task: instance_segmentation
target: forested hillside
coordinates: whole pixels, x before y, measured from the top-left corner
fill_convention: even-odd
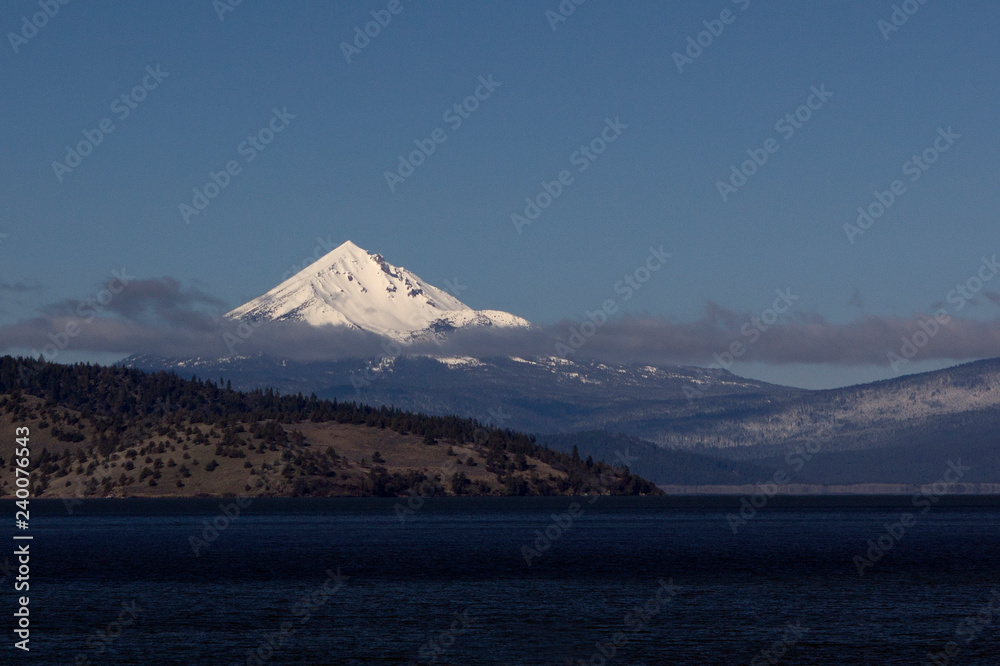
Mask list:
[[[283,395],[268,389],[241,393],[210,379],[183,379],[169,372],[146,373],[131,369],[84,364],[60,365],[7,356],[0,358],[0,425],[13,436],[16,425],[31,428],[33,486],[37,496],[182,496],[244,494],[281,496],[374,495],[456,495],[640,494],[657,492],[653,485],[622,468],[549,449],[527,434],[486,426],[472,419],[423,414],[296,395]],[[4,471],[0,494],[11,494],[10,448],[0,455],[0,468]]]

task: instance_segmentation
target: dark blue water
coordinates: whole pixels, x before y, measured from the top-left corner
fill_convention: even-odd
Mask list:
[[[1,653],[10,663],[111,664],[412,664],[601,664],[922,664],[953,640],[951,664],[1000,664],[1000,596],[990,597],[1000,586],[1000,508],[936,507],[923,514],[905,506],[766,507],[734,533],[724,517],[736,500],[677,503],[644,498],[580,500],[580,514],[553,527],[553,514],[566,514],[573,499],[513,500],[495,498],[429,502],[401,522],[393,511],[394,500],[256,501],[201,548],[197,557],[191,543],[218,514],[218,501],[94,501],[67,512],[61,503],[33,502],[30,659],[13,649],[13,578],[3,581],[7,644]],[[895,537],[884,555],[860,576],[855,561],[908,509],[917,521]],[[528,564],[523,553],[547,527],[554,540]]]

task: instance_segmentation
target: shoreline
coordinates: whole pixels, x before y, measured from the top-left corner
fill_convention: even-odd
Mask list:
[[[686,485],[658,484],[657,487],[668,495],[684,495],[733,496],[762,494],[769,497],[778,496],[904,496],[918,494],[938,496],[961,496],[965,495],[980,496],[1000,495],[1000,483],[938,483],[923,484],[879,483],[851,484],[791,484],[777,485],[768,483],[733,485]]]
[[[246,503],[240,512],[245,515],[291,513],[309,515],[357,511],[376,514],[383,510],[393,516],[394,508],[403,498],[350,496],[322,497],[229,496],[210,497],[159,497],[57,498],[31,499],[32,511],[42,516],[113,515],[145,516],[200,513],[219,513],[219,505],[242,499]],[[535,511],[546,513],[564,509],[574,502],[586,502],[588,512],[604,513],[622,510],[662,511],[683,510],[731,512],[740,509],[740,501],[746,494],[687,494],[623,496],[463,496],[427,497],[417,512],[456,511],[488,514],[495,511]],[[884,510],[906,509],[931,503],[931,510],[969,508],[1000,509],[1000,494],[944,494],[934,497],[895,493],[891,494],[779,494],[769,497],[759,511],[786,510],[861,509]],[[0,498],[0,507],[14,507],[15,498]]]

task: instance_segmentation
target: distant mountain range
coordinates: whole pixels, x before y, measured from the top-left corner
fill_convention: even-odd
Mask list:
[[[402,344],[399,356],[306,363],[262,356],[175,359],[135,356],[125,360],[127,366],[148,370],[171,369],[183,375],[231,380],[236,388],[274,387],[286,393],[301,393],[444,415],[452,414],[552,437],[553,445],[573,445],[609,460],[608,446],[630,446],[646,458],[634,468],[658,483],[735,484],[766,477],[785,466],[785,455],[812,440],[822,449],[796,475],[796,481],[823,484],[933,482],[947,470],[949,458],[974,462],[962,481],[985,483],[1000,481],[1000,359],[973,362],[943,370],[833,390],[809,391],[740,378],[726,371],[689,367],[611,364],[559,358],[457,357],[406,354],[406,345],[459,327],[531,328],[527,320],[499,311],[476,311],[412,274],[348,242],[269,292],[230,312],[229,317],[259,322],[293,319],[319,326],[341,326],[383,335]]]

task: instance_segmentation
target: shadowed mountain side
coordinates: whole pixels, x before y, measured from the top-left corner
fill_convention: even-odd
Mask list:
[[[991,410],[985,413],[938,417],[918,426],[913,426],[893,433],[885,439],[894,444],[869,450],[841,451],[819,451],[804,467],[800,476],[804,482],[826,484],[896,483],[927,484],[942,480],[951,467],[963,466],[961,483],[997,483],[1000,479],[1000,410]],[[787,468],[783,456],[753,459],[753,464],[769,469]]]
[[[779,481],[780,485],[827,486],[849,486],[899,484],[914,486],[930,484],[944,480],[953,483],[995,485],[1000,476],[1000,424],[983,422],[972,427],[957,422],[953,430],[942,429],[932,432],[917,428],[899,435],[908,445],[861,451],[825,451],[822,438],[786,443],[787,449],[780,455],[738,460],[718,457],[719,450],[684,451],[667,449],[630,436],[603,432],[592,432],[544,436],[540,439],[555,449],[569,453],[576,445],[580,456],[589,456],[626,465],[632,472],[663,486],[684,486],[727,487],[731,493],[735,487]],[[853,492],[867,492],[862,488],[854,488]]]
[[[258,356],[218,359],[175,360],[134,355],[122,364],[146,370],[170,369],[183,376],[224,377],[242,390],[271,386],[285,392],[316,393],[319,397],[391,406],[434,414],[455,414],[531,432],[569,432],[591,430],[632,432],[632,424],[728,410],[761,410],[775,400],[788,400],[806,392],[738,377],[728,372],[687,366],[659,367],[639,364],[611,365],[590,361],[572,361],[555,357],[533,359],[511,358],[441,358],[404,356],[379,360],[347,360],[319,363],[299,363]]]
[[[592,456],[596,459],[606,460],[625,465],[634,473],[661,485],[737,485],[767,482],[774,473],[767,467],[756,462],[725,460],[709,455],[686,451],[666,449],[630,436],[599,431],[581,433],[549,435],[539,438],[555,450],[570,452],[576,445],[581,456]]]
[[[363,400],[429,413],[454,413],[507,427],[546,433],[620,432],[633,438],[632,447],[646,451],[647,462],[629,464],[658,483],[737,484],[760,475],[755,468],[770,470],[766,477],[785,467],[784,455],[821,436],[822,454],[795,476],[799,483],[889,483],[934,482],[950,457],[965,455],[980,461],[972,478],[985,482],[997,482],[993,432],[1000,432],[1000,359],[977,361],[942,370],[832,390],[812,391],[786,388],[743,379],[729,373],[689,367],[616,366],[560,359],[442,359],[415,357],[320,364],[291,364],[260,357],[220,361],[188,361],[173,365],[178,371],[229,377],[244,385],[273,381],[288,389],[313,386],[321,396]],[[608,456],[606,436],[594,436],[592,454]],[[750,462],[751,467],[734,467],[719,460]],[[162,364],[163,360],[135,359],[135,364]]]

